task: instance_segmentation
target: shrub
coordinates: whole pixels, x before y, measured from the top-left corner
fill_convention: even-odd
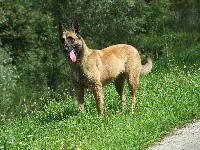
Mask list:
[[[18,77],[16,74],[16,67],[11,65],[11,63],[12,59],[10,57],[4,50],[0,48],[0,111],[0,120],[5,119],[7,113],[12,112],[12,110],[14,103],[13,99],[14,97],[13,93],[17,86],[16,87],[16,82],[18,78]]]
[[[26,7],[16,3],[11,3],[4,1],[0,1],[1,8],[0,9],[0,29],[1,43],[2,53],[6,54],[8,58],[12,58],[10,62],[10,69],[6,66],[3,68],[7,68],[8,71],[0,72],[3,73],[13,74],[10,72],[14,67],[16,73],[12,73],[19,76],[15,82],[16,86],[16,90],[9,95],[12,95],[12,101],[9,102],[16,108],[15,115],[23,115],[39,106],[43,105],[43,103],[40,99],[50,95],[54,98],[56,94],[48,94],[48,92],[60,93],[64,93],[68,88],[69,84],[65,85],[64,83],[68,83],[68,77],[66,74],[68,68],[65,64],[64,57],[60,54],[62,54],[59,49],[58,40],[57,29],[54,25],[54,19],[50,15],[46,15],[29,7]]]

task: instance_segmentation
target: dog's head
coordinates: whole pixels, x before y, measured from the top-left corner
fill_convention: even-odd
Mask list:
[[[63,52],[72,62],[76,62],[76,57],[78,53],[79,49],[80,50],[82,46],[82,41],[80,39],[80,35],[79,35],[80,33],[79,24],[77,20],[75,18],[72,23],[72,29],[68,30],[66,30],[64,26],[59,22],[59,27],[60,37],[62,45]]]

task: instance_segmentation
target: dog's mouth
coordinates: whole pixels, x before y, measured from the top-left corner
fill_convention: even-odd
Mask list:
[[[74,50],[71,50],[69,54],[69,56],[72,62],[76,62],[76,55]]]
[[[75,46],[71,46],[70,49],[65,43],[63,46],[63,53],[65,53],[72,62],[76,62],[76,55],[75,50]]]

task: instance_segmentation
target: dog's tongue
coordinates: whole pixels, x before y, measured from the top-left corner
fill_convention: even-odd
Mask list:
[[[76,62],[76,56],[74,52],[74,51],[73,49],[70,53],[70,57],[72,61],[72,62]]]

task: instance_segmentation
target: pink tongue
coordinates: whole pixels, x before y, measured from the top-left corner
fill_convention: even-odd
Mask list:
[[[70,57],[72,61],[72,62],[76,62],[76,56],[74,52],[74,51],[73,49],[70,53]]]

